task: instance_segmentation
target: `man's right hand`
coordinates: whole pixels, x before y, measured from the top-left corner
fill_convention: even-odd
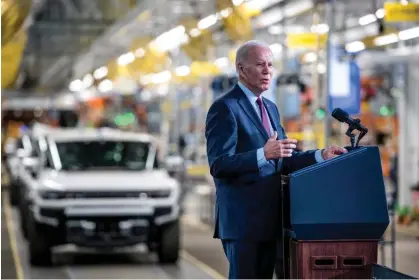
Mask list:
[[[275,131],[274,133],[268,140],[264,147],[264,154],[266,159],[269,160],[283,158],[292,156],[293,149],[295,149],[296,148],[297,140],[293,139],[289,139],[277,140],[277,132]]]

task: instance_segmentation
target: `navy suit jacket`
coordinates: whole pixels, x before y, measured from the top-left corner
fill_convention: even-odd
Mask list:
[[[249,240],[258,241],[271,240],[277,238],[281,227],[280,198],[280,173],[275,171],[274,165],[268,164],[259,168],[257,162],[257,150],[265,145],[269,137],[259,117],[243,91],[236,85],[233,89],[215,101],[210,108],[206,120],[206,130],[207,150],[210,172],[214,179],[216,188],[215,225],[214,237],[226,240]],[[283,160],[281,172],[290,172],[316,163],[315,156],[315,150],[304,152],[294,152],[292,156]],[[280,116],[276,105],[268,99],[262,98],[273,127],[278,133],[278,139],[285,139],[286,135],[280,123]]]

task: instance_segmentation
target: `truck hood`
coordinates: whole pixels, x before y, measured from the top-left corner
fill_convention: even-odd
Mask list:
[[[166,170],[147,170],[145,171],[75,171],[68,172],[64,171],[50,171],[42,174],[39,180],[38,188],[45,189],[76,191],[116,191],[152,190],[174,188],[178,187],[177,181],[170,177]]]

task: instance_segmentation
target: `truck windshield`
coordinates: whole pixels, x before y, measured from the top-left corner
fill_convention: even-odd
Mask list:
[[[59,159],[61,162],[62,169],[67,170],[102,169],[116,169],[139,170],[145,169],[148,157],[149,156],[150,144],[142,142],[114,141],[92,141],[86,142],[80,141],[82,142],[62,142],[56,143]]]

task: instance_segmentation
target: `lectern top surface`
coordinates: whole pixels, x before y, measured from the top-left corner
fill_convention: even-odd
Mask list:
[[[338,157],[303,169],[293,173],[289,176],[290,210],[290,218],[291,224],[297,238],[322,240],[320,239],[380,239],[389,222],[384,183],[379,152],[377,147],[363,147]]]

